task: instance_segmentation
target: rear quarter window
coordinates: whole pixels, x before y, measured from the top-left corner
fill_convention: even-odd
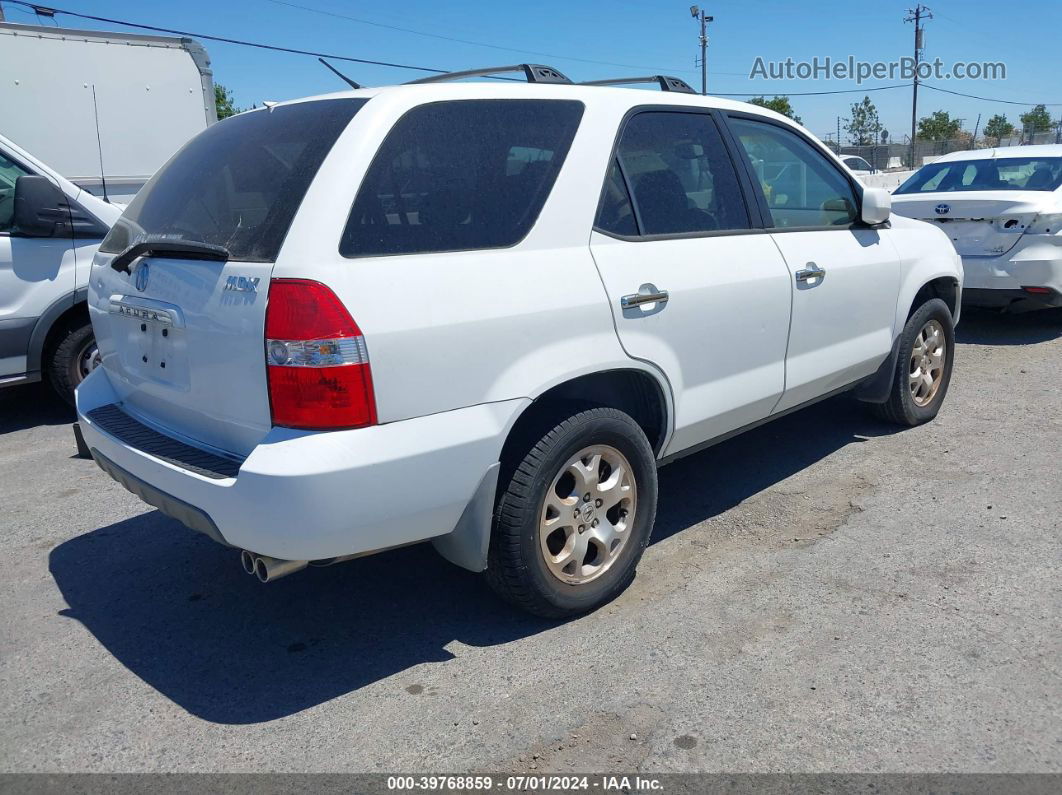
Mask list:
[[[561,100],[460,100],[425,104],[408,111],[391,129],[366,173],[356,197],[339,247],[345,257],[358,257],[498,248],[513,246],[527,234],[536,221],[568,153],[583,112],[582,102]]]

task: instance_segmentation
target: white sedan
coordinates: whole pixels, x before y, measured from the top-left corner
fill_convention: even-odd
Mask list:
[[[1006,309],[1011,311],[1062,306],[1062,144],[953,152],[920,169],[893,192],[893,212],[934,223],[946,232],[962,258],[965,272],[964,303]]]

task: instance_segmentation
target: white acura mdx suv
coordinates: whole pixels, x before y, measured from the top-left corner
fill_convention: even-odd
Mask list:
[[[244,567],[266,581],[300,569],[430,539],[446,559],[487,576],[499,593],[537,615],[562,616],[592,609],[620,593],[631,580],[655,521],[658,465],[847,389],[899,424],[914,425],[934,418],[948,390],[963,268],[946,235],[926,223],[890,216],[888,193],[861,186],[825,147],[789,119],[754,106],[691,94],[681,80],[654,78],[664,92],[572,83],[548,66],[520,65],[527,82],[453,82],[465,73],[284,103],[231,117],[192,139],[139,193],[101,246],[92,268],[89,303],[103,361],[76,393],[81,431],[99,467],[152,506],[240,551]]]
[[[925,220],[939,226],[951,239],[964,264],[967,283],[962,297],[966,304],[1017,311],[1062,306],[1062,145],[1040,145],[953,152],[923,167],[893,192],[893,208],[897,214]]]

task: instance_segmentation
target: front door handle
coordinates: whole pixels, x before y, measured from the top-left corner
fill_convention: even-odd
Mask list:
[[[664,304],[668,302],[669,298],[669,293],[665,290],[659,290],[653,292],[629,294],[621,297],[620,302],[622,308],[626,309],[650,303],[657,303]]]
[[[795,273],[795,279],[799,282],[806,282],[812,279],[819,278],[824,278],[826,271],[813,262],[808,262],[808,268],[799,270]]]

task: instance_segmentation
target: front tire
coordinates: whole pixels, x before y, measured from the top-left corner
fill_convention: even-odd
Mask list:
[[[71,406],[75,405],[74,390],[100,362],[100,358],[91,324],[86,324],[65,329],[55,344],[48,364],[49,380],[55,392]]]
[[[954,328],[951,313],[946,303],[940,299],[931,299],[919,307],[908,320],[901,334],[897,361],[889,398],[886,402],[875,406],[875,412],[880,418],[893,423],[911,427],[930,421],[938,414],[949,386],[954,358]]]
[[[656,519],[657,485],[655,457],[644,432],[630,416],[615,409],[595,408],[581,411],[556,424],[535,441],[517,463],[498,500],[488,558],[487,579],[495,591],[510,602],[535,615],[556,618],[588,612],[612,600],[630,585]]]

